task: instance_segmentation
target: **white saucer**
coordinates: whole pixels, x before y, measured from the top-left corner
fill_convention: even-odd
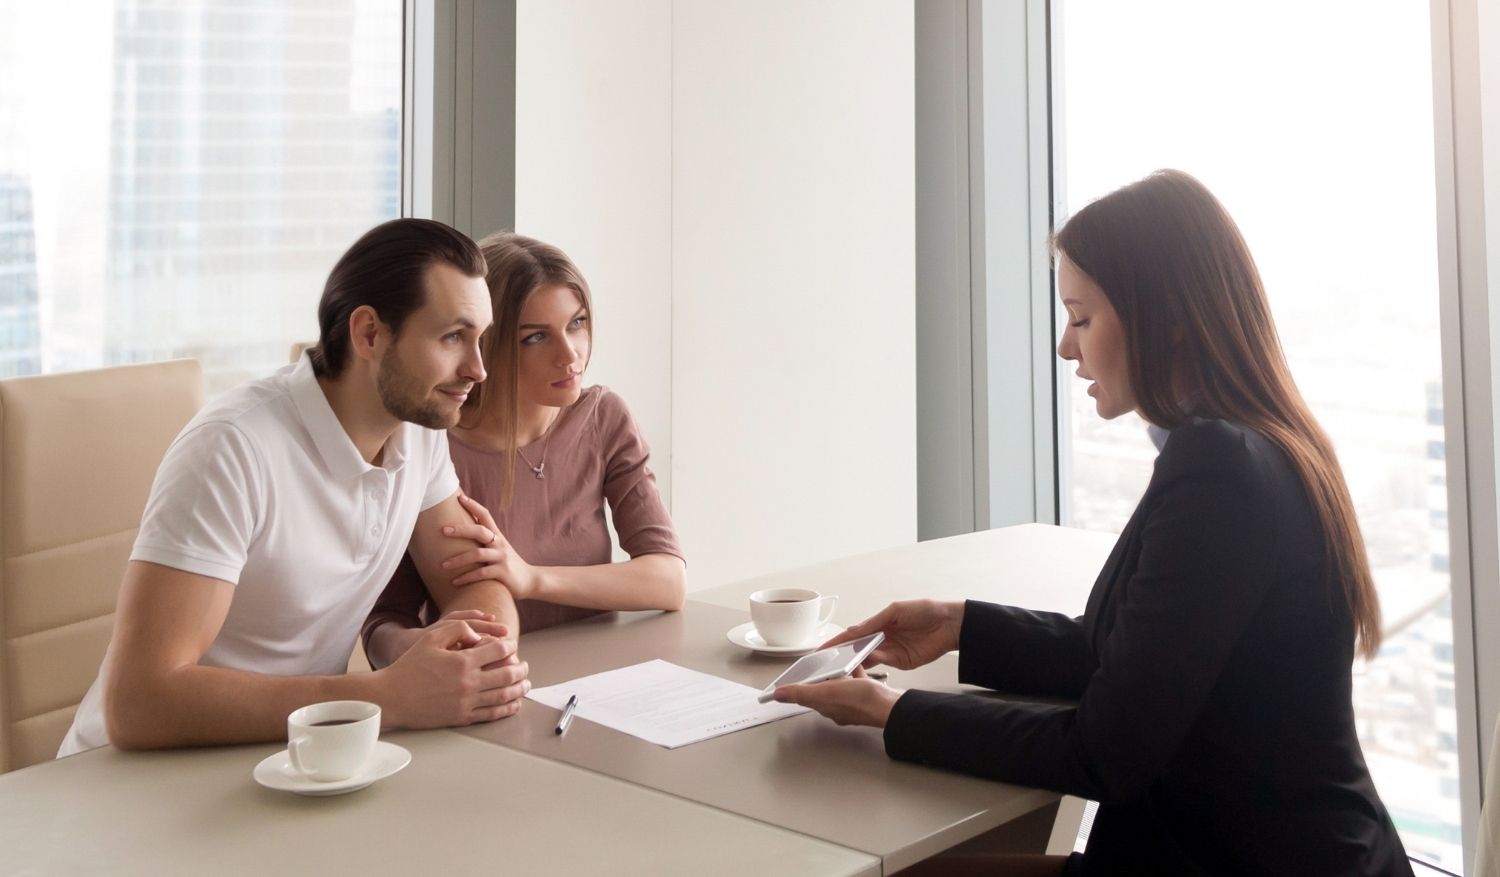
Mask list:
[[[753,622],[747,622],[733,628],[727,632],[727,639],[736,645],[759,653],[773,655],[799,655],[809,653],[843,629],[839,625],[829,622],[820,625],[809,642],[792,646],[774,646],[767,643],[757,631]]]
[[[327,782],[311,780],[292,770],[286,749],[262,760],[254,769],[253,778],[261,785],[272,789],[310,796],[327,796],[343,794],[362,789],[403,769],[411,760],[411,753],[401,746],[379,740],[369,760],[360,772],[346,780]]]

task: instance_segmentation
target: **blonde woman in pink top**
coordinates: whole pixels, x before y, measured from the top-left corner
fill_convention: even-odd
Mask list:
[[[649,448],[622,398],[604,386],[582,386],[592,347],[591,296],[587,282],[568,257],[554,246],[506,231],[481,240],[496,322],[481,343],[489,377],[471,391],[459,425],[449,431],[450,452],[474,525],[450,534],[474,540],[475,546],[444,564],[466,572],[452,579],[457,589],[487,579],[500,581],[515,598],[520,633],[612,610],[681,609],[685,593],[685,562],[673,526],[649,465]],[[387,665],[402,653],[437,612],[408,557],[379,599],[364,626],[365,647],[374,667]],[[604,510],[607,501],[622,548],[631,559],[612,563],[613,548]]]

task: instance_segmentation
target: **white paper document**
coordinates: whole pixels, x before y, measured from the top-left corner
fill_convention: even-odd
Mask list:
[[[780,703],[758,704],[757,689],[658,659],[530,691],[526,697],[556,709],[563,709],[570,696],[578,696],[574,718],[588,720],[671,749],[807,712],[805,707]]]

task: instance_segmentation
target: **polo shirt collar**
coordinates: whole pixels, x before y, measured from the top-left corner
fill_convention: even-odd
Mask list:
[[[394,473],[403,467],[407,455],[406,447],[410,425],[402,423],[386,442],[381,467],[374,467],[365,461],[333,411],[314,373],[309,356],[305,351],[289,376],[290,395],[299,415],[327,469],[338,482],[353,481],[378,468]]]

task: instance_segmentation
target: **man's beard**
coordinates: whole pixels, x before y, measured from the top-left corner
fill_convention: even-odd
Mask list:
[[[458,412],[447,413],[426,395],[428,390],[409,378],[393,344],[382,357],[377,377],[377,389],[383,405],[387,412],[402,421],[413,423],[426,428],[438,430],[448,429],[458,422]]]

